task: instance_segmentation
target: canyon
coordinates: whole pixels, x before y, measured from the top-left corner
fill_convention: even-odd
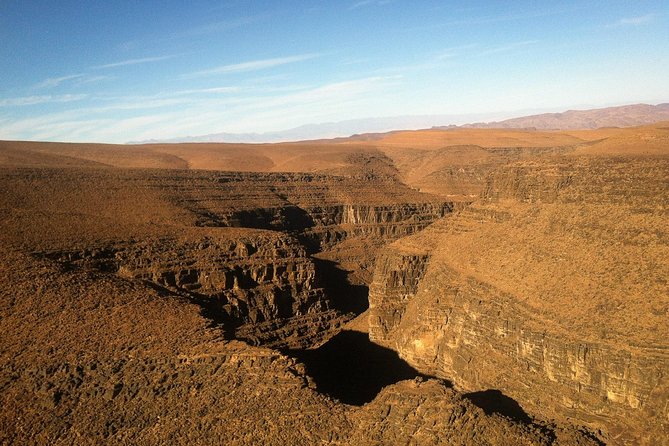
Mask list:
[[[464,128],[397,132],[332,140],[274,144],[148,144],[128,146],[0,141],[1,306],[0,311],[0,444],[211,444],[392,444],[669,445],[669,366],[668,235],[669,123],[637,127],[554,131]]]

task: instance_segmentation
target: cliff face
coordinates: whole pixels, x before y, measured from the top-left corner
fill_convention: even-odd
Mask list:
[[[366,204],[344,203],[325,205],[290,206],[276,207],[261,207],[236,211],[223,214],[218,223],[213,226],[256,228],[285,231],[300,235],[313,251],[327,250],[350,237],[375,238],[382,243],[415,233],[423,229],[437,219],[442,217],[453,211],[454,203],[433,198],[434,201],[411,201],[387,204]],[[426,195],[423,200],[431,198]]]
[[[315,391],[301,364],[273,350],[222,339],[220,331],[212,328],[197,305],[141,282],[84,268],[63,269],[53,262],[6,250],[0,262],[0,277],[4,283],[12,283],[12,290],[0,292],[3,315],[0,324],[3,333],[16,333],[0,338],[0,444],[100,444],[119,445],[149,444],[207,445],[215,438],[225,444],[345,444],[344,437],[351,428],[343,407]]]
[[[59,261],[66,268],[85,268],[115,273],[126,279],[144,282],[166,293],[187,298],[201,306],[205,315],[221,326],[229,337],[243,339],[252,344],[296,348],[317,344],[346,319],[316,280],[315,264],[298,241],[290,235],[278,232],[258,230],[232,230],[225,228],[203,228],[202,230],[186,231],[180,235],[112,245],[102,249],[79,252],[53,252],[40,255]]]
[[[121,445],[147,444],[208,445],[215,438],[224,444],[365,445],[408,443],[447,445],[455,440],[464,445],[497,444],[563,445],[563,431],[528,425],[493,414],[488,414],[439,381],[404,381],[391,386],[370,403],[361,407],[348,406],[319,393],[304,365],[272,349],[222,339],[220,331],[212,327],[194,302],[164,292],[195,283],[178,274],[158,288],[152,280],[163,280],[164,262],[176,262],[166,250],[142,245],[130,250],[103,250],[63,253],[53,261],[7,249],[0,261],[0,280],[13,286],[0,292],[3,316],[0,320],[0,332],[15,335],[0,337],[0,444],[98,444]],[[248,257],[251,245],[259,250],[287,249],[285,244],[268,236],[263,247],[246,234],[233,243],[219,235],[195,242],[189,237],[169,241],[174,244],[173,252],[192,258],[185,246],[230,248],[229,258]],[[109,273],[110,261],[118,254],[118,261],[133,266],[146,282]],[[569,430],[566,445],[595,445],[594,441],[577,431]]]
[[[134,245],[116,254],[119,264],[119,274],[125,277],[147,281],[193,298],[201,304],[208,315],[220,323],[231,336],[256,344],[294,347],[316,343],[344,319],[333,307],[324,289],[317,284],[315,266],[297,240],[285,234],[266,231],[248,231],[245,236],[218,235],[219,230],[212,236],[191,240],[162,240],[158,243]]]
[[[389,311],[385,305],[373,305],[370,326],[373,340],[393,345],[404,359],[423,373],[452,380],[460,389],[467,391],[500,389],[518,401],[530,412],[546,417],[572,418],[582,423],[605,430],[611,440],[635,442],[643,436],[640,426],[651,426],[655,432],[666,432],[666,426],[662,427],[666,401],[669,390],[663,372],[669,363],[669,356],[664,349],[622,347],[578,340],[575,336],[551,331],[549,326],[542,330],[527,327],[541,322],[538,317],[516,304],[514,298],[487,284],[445,268],[434,268],[424,277],[421,291],[410,301]],[[644,440],[650,444],[656,441],[654,437]]]
[[[364,309],[362,283],[372,278],[368,271],[381,244],[419,231],[454,208],[451,202],[412,190],[391,179],[365,179],[314,174],[282,174],[109,170],[63,171],[46,169],[7,172],[3,180],[12,193],[3,197],[7,209],[5,238],[19,240],[36,255],[58,261],[65,268],[80,268],[117,274],[127,279],[149,283],[165,292],[193,300],[229,337],[273,347],[301,348],[321,344],[345,321]],[[48,188],[63,188],[65,197],[56,202],[44,200]],[[344,285],[353,280],[353,292]],[[30,231],[31,226],[44,229]]]
[[[425,272],[430,255],[424,250],[417,249],[414,251],[386,249],[377,261],[373,281],[370,287],[370,313],[369,323],[371,339],[384,345],[392,345],[391,335],[404,316],[408,302],[414,297]]]
[[[213,173],[205,175],[187,174],[188,181],[168,177],[157,181],[170,201],[193,214],[196,226],[237,227],[264,229],[291,233],[304,243],[310,253],[329,251],[329,259],[339,263],[342,259],[334,247],[349,239],[354,239],[347,248],[354,248],[357,240],[365,239],[365,249],[357,250],[356,255],[367,268],[373,265],[375,251],[382,244],[420,231],[434,221],[452,212],[456,205],[450,200],[418,192],[391,178],[348,177],[300,173]],[[349,269],[357,269],[354,261],[345,266]]]
[[[391,244],[381,253],[370,290],[370,338],[397,350],[402,358],[424,373],[452,380],[457,387],[470,392],[496,388],[518,401],[530,413],[552,418],[571,419],[602,431],[605,439],[614,444],[662,444],[669,436],[667,417],[669,350],[664,333],[668,332],[666,297],[667,262],[657,260],[669,257],[669,242],[666,231],[666,186],[669,176],[667,159],[559,158],[550,162],[518,163],[498,170],[491,176],[479,203],[435,224],[419,234]]]

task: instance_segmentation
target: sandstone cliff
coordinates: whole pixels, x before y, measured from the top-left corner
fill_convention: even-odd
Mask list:
[[[668,367],[666,284],[669,268],[664,259],[669,258],[669,242],[666,231],[667,187],[669,164],[665,158],[616,158],[573,156],[511,164],[493,171],[478,204],[442,220],[417,235],[391,244],[379,258],[370,292],[370,334],[373,340],[396,349],[402,357],[423,373],[453,380],[457,387],[470,392],[496,388],[518,401],[528,412],[566,420],[570,419],[602,431],[605,439],[614,444],[662,444],[669,436],[666,401],[669,396]]]
[[[483,411],[438,381],[408,381],[391,386],[368,405],[359,408],[346,405],[320,394],[302,364],[274,350],[222,339],[220,331],[210,326],[197,305],[188,299],[167,295],[148,284],[80,265],[63,270],[62,263],[7,249],[0,261],[0,279],[13,287],[0,290],[3,317],[0,321],[0,444],[103,444],[116,445],[147,444],[206,445],[214,440],[225,444],[368,445],[407,443],[477,445],[481,444],[596,445],[592,439],[580,432],[569,429],[570,441],[564,444],[562,432],[521,423]]]

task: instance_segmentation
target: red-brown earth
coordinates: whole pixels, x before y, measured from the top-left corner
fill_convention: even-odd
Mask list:
[[[12,444],[668,444],[668,249],[669,122],[642,127],[558,132],[481,129],[425,130],[329,141],[276,144],[163,144],[131,146],[0,141],[0,356],[0,443]]]

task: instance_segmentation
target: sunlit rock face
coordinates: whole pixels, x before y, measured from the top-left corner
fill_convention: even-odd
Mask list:
[[[662,193],[669,179],[668,159],[560,158],[540,163],[516,163],[493,173],[479,203],[439,222],[418,235],[390,244],[379,256],[370,291],[370,335],[373,340],[397,350],[402,358],[423,373],[452,380],[457,387],[468,391],[498,389],[517,400],[528,411],[550,417],[574,420],[605,432],[607,440],[615,444],[656,444],[659,436],[667,438],[667,400],[669,388],[665,372],[669,367],[665,335],[669,328],[666,316],[666,282],[669,252],[666,224],[667,195]]]

